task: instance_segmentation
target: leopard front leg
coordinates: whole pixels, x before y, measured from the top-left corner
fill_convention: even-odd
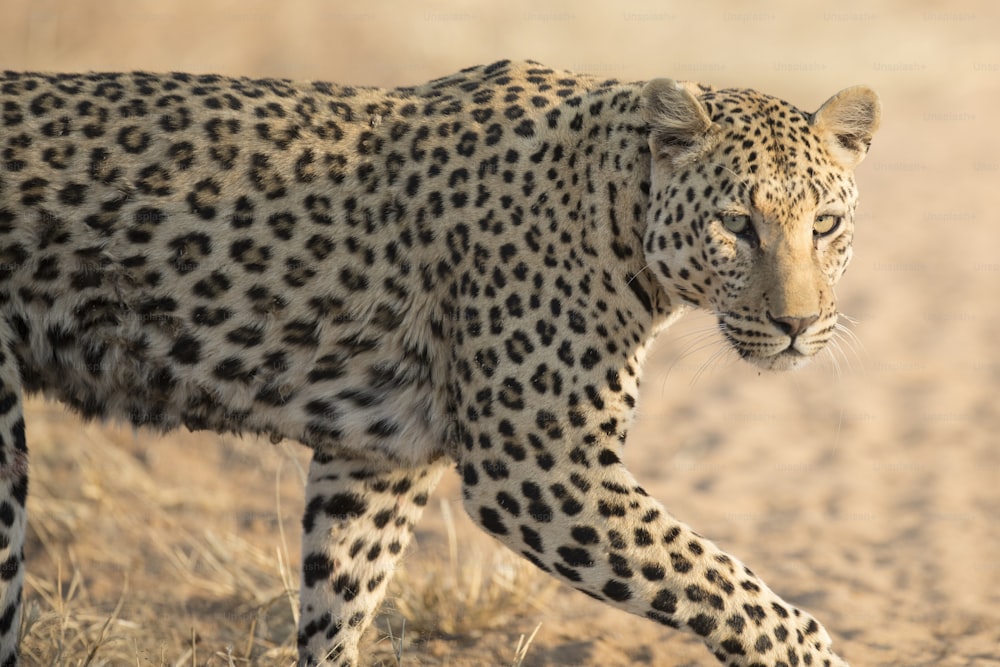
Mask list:
[[[830,635],[811,617],[783,601],[745,566],[668,514],[662,505],[646,494],[620,462],[613,442],[584,438],[591,445],[548,448],[536,436],[532,449],[519,446],[509,424],[504,447],[466,448],[461,463],[466,510],[480,526],[535,565],[597,599],[671,627],[687,629],[699,635],[722,663],[734,667],[788,667],[794,665],[845,667],[847,663],[832,653]]]
[[[23,584],[23,547],[26,529],[26,514],[25,507],[28,484],[28,464],[20,378],[16,359],[6,348],[7,335],[0,335],[0,666],[6,667],[18,665],[17,643],[20,626],[21,599]]]
[[[358,643],[382,601],[387,584],[432,491],[448,463],[444,460],[416,468],[396,469],[348,458],[336,458],[317,453],[311,462],[306,494],[306,507],[303,520],[303,550],[300,623],[298,637],[299,663],[301,667],[320,665],[352,667],[359,663]]]

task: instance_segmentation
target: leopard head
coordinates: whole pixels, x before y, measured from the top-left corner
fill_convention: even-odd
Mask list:
[[[857,191],[853,171],[865,156],[880,119],[880,101],[873,91],[865,87],[851,87],[833,96],[814,113],[802,112],[784,101],[749,90],[708,90],[659,78],[646,84],[640,97],[651,150],[651,190],[644,237],[645,259],[668,294],[686,303],[713,311],[724,336],[741,357],[765,369],[780,370],[798,367],[816,355],[833,337],[838,318],[834,289],[851,257]]]

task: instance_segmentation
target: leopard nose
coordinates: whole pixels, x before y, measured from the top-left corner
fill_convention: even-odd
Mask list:
[[[808,327],[819,319],[819,315],[816,314],[804,317],[790,317],[786,316],[780,317],[774,317],[769,311],[767,314],[769,320],[773,323],[785,334],[792,338],[796,337],[805,331]]]

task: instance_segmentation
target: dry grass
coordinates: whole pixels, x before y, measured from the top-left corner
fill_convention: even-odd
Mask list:
[[[440,508],[448,545],[448,558],[409,560],[397,572],[390,585],[386,601],[376,622],[376,632],[383,631],[371,652],[375,663],[399,667],[412,664],[439,664],[419,661],[415,654],[425,660],[436,653],[447,653],[449,642],[479,639],[490,633],[512,636],[509,630],[526,616],[537,617],[548,612],[546,603],[560,586],[557,581],[544,575],[528,562],[504,549],[471,548],[466,544],[461,555],[457,527],[448,502],[442,498]],[[515,646],[502,652],[502,664],[521,667],[541,624],[537,623],[529,636],[519,635]],[[440,664],[453,664],[447,660]]]
[[[256,635],[257,625],[252,619],[248,632],[235,625],[222,630],[230,636],[237,637],[243,631],[245,640],[242,646],[229,644],[222,649],[201,646],[204,640],[194,627],[186,638],[179,633],[176,643],[161,642],[155,652],[148,647],[150,637],[162,632],[165,619],[153,615],[151,609],[130,619],[121,618],[122,609],[131,598],[127,580],[114,610],[107,616],[100,607],[88,602],[81,569],[74,569],[68,585],[64,586],[61,567],[53,580],[29,575],[29,584],[38,597],[27,604],[21,630],[22,659],[26,665],[81,666],[157,665],[162,667],[188,665],[238,665],[285,666],[294,664],[294,641],[261,650],[261,640]],[[241,612],[237,606],[231,614],[234,620],[260,612]]]
[[[51,665],[288,665],[294,661],[296,579],[287,549],[262,548],[229,529],[233,517],[251,514],[249,509],[226,504],[238,495],[223,489],[174,487],[158,479],[153,466],[122,446],[122,439],[135,446],[155,436],[147,433],[131,439],[124,430],[79,424],[50,406],[35,405],[33,431],[42,431],[43,437],[34,437],[25,616],[22,625],[22,648],[26,664]],[[171,451],[171,462],[187,469],[199,465],[195,460],[178,461]],[[77,440],[72,448],[62,448],[62,441]],[[280,543],[276,532],[272,545]]]
[[[403,567],[395,574],[383,613],[405,617],[407,631],[448,636],[470,635],[506,626],[513,616],[530,609],[545,613],[544,602],[559,585],[556,580],[546,577],[527,561],[503,549],[495,549],[488,553],[459,554],[457,535],[449,504],[442,499],[440,505],[448,536],[448,559],[439,567],[429,568]]]
[[[185,433],[163,438],[150,433],[80,423],[57,407],[34,400],[27,409],[32,449],[32,486],[29,502],[28,570],[21,644],[25,664],[61,666],[288,666],[294,664],[297,618],[299,518],[302,504],[304,448],[273,448],[262,442]],[[373,665],[453,664],[422,655],[427,641],[445,642],[435,650],[447,654],[448,645],[499,631],[509,645],[503,663],[521,665],[531,639],[515,647],[516,636],[507,631],[518,617],[537,616],[545,599],[558,584],[521,559],[497,547],[462,548],[448,502],[442,501],[441,510],[448,547],[447,558],[412,551],[394,580],[381,615],[368,638]]]

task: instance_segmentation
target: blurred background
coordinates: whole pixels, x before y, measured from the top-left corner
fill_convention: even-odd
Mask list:
[[[841,653],[855,665],[1000,666],[1000,233],[996,201],[1000,178],[1000,42],[997,4],[982,1],[793,3],[513,0],[501,3],[285,0],[0,0],[0,68],[43,70],[174,70],[322,80],[377,86],[408,85],[500,58],[530,58],[552,66],[634,81],[662,76],[764,90],[811,111],[840,88],[864,82],[879,91],[884,105],[882,128],[857,175],[861,192],[854,262],[837,292],[859,342],[843,339],[827,360],[793,375],[768,375],[712,356],[720,344],[708,317],[693,315],[662,337],[645,371],[640,418],[626,446],[626,459],[646,488],[680,517],[745,561],[785,597],[823,620]],[[58,406],[34,400],[28,422],[33,474],[26,641],[39,662],[95,651],[98,662],[223,664],[227,649],[245,664],[290,664],[294,621],[281,576],[296,577],[303,449],[200,434],[155,435],[78,423]],[[542,623],[523,665],[703,665],[712,660],[692,639],[604,608],[507,560],[462,516],[455,479],[445,480],[421,530],[368,649],[376,663],[415,665],[511,665],[519,637]],[[401,654],[385,629],[409,623]],[[287,531],[285,553],[275,556],[280,529]]]

